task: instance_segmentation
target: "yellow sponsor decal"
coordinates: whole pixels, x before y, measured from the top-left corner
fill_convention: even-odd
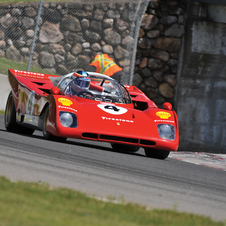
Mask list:
[[[73,104],[71,100],[64,98],[59,98],[58,100],[62,105],[67,106],[71,106],[69,105]]]
[[[155,113],[157,114],[156,115],[160,117],[162,119],[167,119],[172,116],[171,115],[171,114],[167,112],[163,111],[159,111]]]

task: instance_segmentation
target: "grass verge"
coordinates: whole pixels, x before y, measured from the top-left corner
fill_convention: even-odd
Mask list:
[[[216,222],[208,218],[185,213],[179,213],[175,211],[165,210],[159,210],[155,209],[147,211],[145,207],[130,203],[128,204],[117,204],[110,202],[105,202],[86,196],[85,194],[68,189],[60,188],[52,188],[47,184],[30,183],[18,181],[19,182],[12,182],[4,177],[0,177],[0,221],[1,226],[45,226],[53,226],[75,226],[84,226],[88,225],[97,226],[116,226],[124,226],[149,225],[158,226],[162,225],[173,226],[224,226],[224,222]]]
[[[0,57],[0,74],[4,74],[7,75],[8,73],[8,69],[24,70],[25,72],[27,69],[28,63],[24,62],[18,62],[5,58]],[[30,70],[32,72],[44,73],[49,74],[54,74],[49,71],[45,70],[42,69],[42,68],[31,65]]]

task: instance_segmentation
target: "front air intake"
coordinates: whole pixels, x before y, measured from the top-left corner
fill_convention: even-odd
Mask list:
[[[86,138],[97,139],[98,139],[98,134],[92,133],[83,133],[82,136]]]
[[[118,141],[137,144],[139,143],[139,140],[138,139],[130,138],[120,137],[116,136],[104,135],[100,135],[100,137],[98,138],[105,140]]]
[[[149,140],[145,140],[141,139],[141,140],[133,138],[123,137],[108,135],[101,134],[99,135],[95,133],[84,133],[81,135],[85,138],[88,138],[97,140],[108,141],[108,142],[113,141],[124,142],[132,144],[138,144],[148,146],[152,146],[156,145],[156,142]]]
[[[156,145],[156,142],[148,140],[140,140],[140,144],[143,145],[153,146]]]

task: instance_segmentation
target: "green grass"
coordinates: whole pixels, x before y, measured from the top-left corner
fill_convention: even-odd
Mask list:
[[[0,177],[0,225],[3,226],[45,226],[84,226],[88,225],[97,226],[125,226],[148,225],[159,226],[163,225],[170,226],[224,226],[224,222],[216,222],[208,218],[191,214],[182,213],[178,213],[174,210],[148,210],[144,207],[132,203],[126,204],[115,204],[111,202],[105,202],[89,197],[84,194],[69,189],[59,188],[52,188],[47,184],[29,183],[18,181],[20,182],[12,182],[3,177]]]
[[[8,69],[9,69],[25,70],[25,71],[27,70],[28,62],[27,63],[23,62],[19,62],[13,61],[9,59],[5,58],[0,58],[0,74],[4,74],[7,75],[8,73]],[[41,73],[54,74],[49,71],[41,69],[43,68],[32,66],[34,65],[31,65],[30,70],[32,72],[37,72]]]

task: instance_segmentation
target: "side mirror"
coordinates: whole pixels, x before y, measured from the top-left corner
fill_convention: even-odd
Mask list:
[[[50,89],[50,93],[54,95],[58,95],[60,92],[59,88],[57,87],[53,87]]]
[[[172,104],[168,102],[166,102],[163,104],[163,108],[167,110],[172,110]]]

